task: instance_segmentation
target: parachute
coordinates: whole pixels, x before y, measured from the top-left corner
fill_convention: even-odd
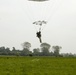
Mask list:
[[[30,17],[34,20],[31,22],[35,27],[36,31],[42,30],[41,31],[44,29],[48,22],[51,16],[52,18],[53,14],[52,12],[53,10],[53,6],[55,6],[55,2],[56,4],[57,0],[28,0],[28,6],[27,4],[28,8],[27,8],[30,14],[28,14],[32,16]]]
[[[58,6],[55,4],[58,3],[59,0],[22,0],[19,2],[23,2],[22,5],[23,7],[22,7],[25,14],[26,14],[30,21],[33,26],[35,27],[36,31],[38,31],[38,27],[40,28],[41,27],[42,31],[46,25],[47,25],[49,21],[52,17],[53,16],[56,9],[54,11],[53,9]],[[39,24],[40,26],[38,26]],[[24,6],[25,6],[26,7],[24,7]],[[44,24],[44,22],[45,22],[45,23]]]
[[[31,1],[36,1],[40,2],[49,1],[47,0],[28,0]]]
[[[57,9],[57,8],[54,7],[56,7],[57,7],[56,4],[56,2],[57,4],[59,0],[23,0],[25,1],[24,5],[25,3],[25,9],[24,7],[25,10],[24,10],[28,17],[32,25],[35,27],[36,31],[36,32],[41,31],[42,31],[52,17]],[[28,11],[25,11],[26,9]],[[55,8],[55,11],[54,9]]]

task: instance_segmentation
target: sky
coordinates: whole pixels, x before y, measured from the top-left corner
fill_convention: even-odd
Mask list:
[[[30,42],[32,47],[31,50],[34,48],[36,48],[40,47],[40,43],[38,38],[36,37],[36,33],[38,30],[38,26],[36,25],[31,24],[35,21],[39,21],[40,19],[40,21],[44,20],[48,23],[45,25],[44,23],[42,26],[42,41],[47,43],[51,45],[51,47],[57,45],[62,47],[63,48],[59,51],[62,53],[76,53],[76,0],[50,0],[43,2],[36,2],[25,0],[0,0],[0,47],[2,46],[9,47],[11,50],[13,46],[14,47],[17,49],[22,49],[21,43],[22,44],[24,42]]]

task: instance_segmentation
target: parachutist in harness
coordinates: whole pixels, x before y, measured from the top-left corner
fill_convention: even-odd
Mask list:
[[[43,20],[42,21],[38,20],[40,21],[36,21],[32,23],[40,27],[39,28],[39,29],[36,34],[40,41],[40,43],[42,43],[41,36],[41,32],[42,28],[41,30],[42,25],[47,23],[47,22]]]
[[[42,43],[41,36],[41,31],[40,31],[36,33],[38,38],[39,38],[40,42],[41,43]]]

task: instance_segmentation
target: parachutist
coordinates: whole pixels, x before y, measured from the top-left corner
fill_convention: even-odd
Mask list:
[[[41,43],[42,43],[41,36],[41,31],[40,31],[36,33],[38,38],[39,38],[40,42]]]
[[[41,36],[41,32],[42,28],[41,30],[43,24],[44,24],[48,23],[44,20],[41,21],[42,20],[36,21],[32,23],[40,27],[39,28],[39,29],[37,33],[36,34],[40,41],[40,43],[42,43]]]

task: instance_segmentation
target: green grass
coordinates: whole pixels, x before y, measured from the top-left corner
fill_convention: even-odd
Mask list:
[[[0,75],[76,75],[76,58],[61,58],[57,57],[59,58],[51,57],[0,57]]]

